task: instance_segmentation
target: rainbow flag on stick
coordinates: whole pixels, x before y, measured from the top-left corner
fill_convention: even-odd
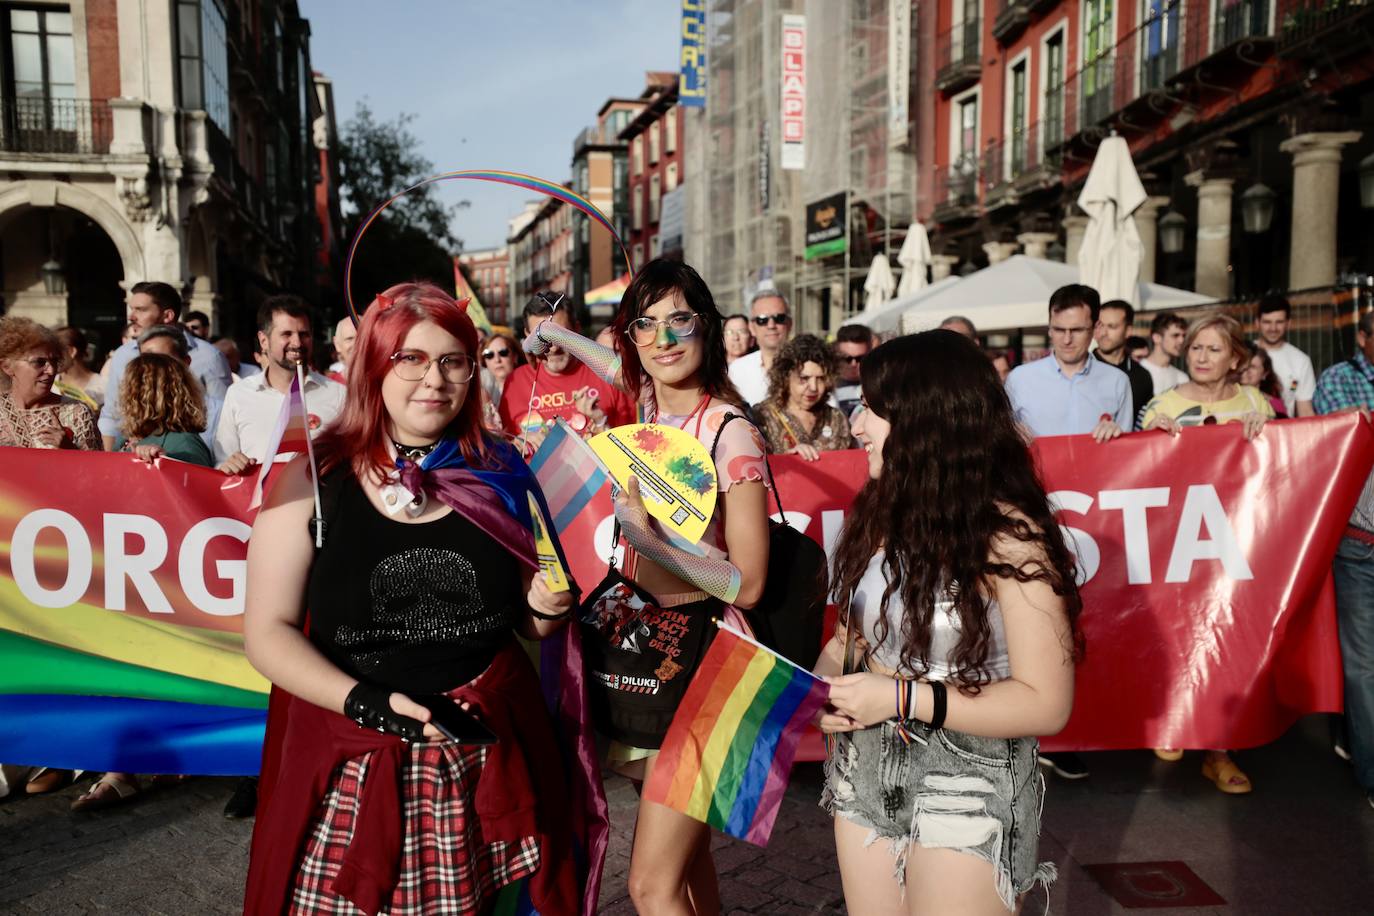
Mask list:
[[[303,392],[303,374],[298,366],[297,375],[292,381],[287,397],[283,403],[273,431],[262,456],[248,456],[258,458],[261,469],[256,480],[254,494],[250,503],[250,509],[257,509],[261,504],[265,480],[272,469],[272,465],[279,454],[307,452],[310,446],[309,420]]]
[[[789,777],[799,739],[828,697],[827,683],[725,623],[718,621],[719,633],[694,677],[667,733],[645,793],[646,798],[683,813],[735,837],[762,846],[768,842]]]

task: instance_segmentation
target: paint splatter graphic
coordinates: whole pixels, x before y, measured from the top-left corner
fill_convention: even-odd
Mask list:
[[[633,435],[635,447],[647,454],[656,456],[667,444],[666,437],[659,431],[649,425],[635,431]]]
[[[703,495],[711,490],[715,483],[712,472],[700,463],[688,456],[675,456],[666,462],[665,469],[677,482],[699,495]]]

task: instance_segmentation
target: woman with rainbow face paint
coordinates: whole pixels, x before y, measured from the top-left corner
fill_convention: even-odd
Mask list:
[[[678,427],[693,435],[712,456],[719,495],[714,516],[696,545],[670,535],[648,515],[634,481],[616,496],[614,511],[626,544],[623,577],[616,569],[589,597],[582,610],[592,701],[599,727],[610,740],[609,763],[631,779],[643,780],[650,774],[673,711],[643,699],[642,689],[677,698],[706,651],[714,615],[720,615],[727,603],[747,610],[762,597],[768,564],[768,526],[765,448],[759,432],[742,418],[746,408],[727,376],[722,317],[705,283],[689,265],[658,258],[644,266],[629,286],[613,321],[614,348],[605,347],[546,320],[525,341],[525,350],[536,354],[553,345],[563,348],[607,381],[640,399],[647,422]],[[720,907],[708,825],[641,798],[629,873],[629,892],[639,913],[711,913]],[[598,646],[604,659],[629,652],[639,663],[648,658],[647,676],[629,678],[597,669]],[[652,653],[667,648],[660,663]]]

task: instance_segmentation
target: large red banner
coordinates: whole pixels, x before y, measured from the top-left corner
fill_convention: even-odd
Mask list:
[[[1086,654],[1078,667],[1074,713],[1064,732],[1043,742],[1049,749],[1242,748],[1270,742],[1304,713],[1340,710],[1342,689],[1329,566],[1350,512],[1374,460],[1374,429],[1354,415],[1270,423],[1254,442],[1243,439],[1239,425],[1192,428],[1175,437],[1157,432],[1131,435],[1100,446],[1087,436],[1044,438],[1034,444],[1043,478],[1079,560]],[[863,452],[826,453],[814,464],[789,455],[771,459],[788,520],[831,551],[867,468]],[[611,538],[610,498],[607,489],[562,534],[575,577],[586,588],[603,576]]]

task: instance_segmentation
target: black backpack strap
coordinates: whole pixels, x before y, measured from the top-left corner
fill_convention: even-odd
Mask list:
[[[745,416],[729,411],[725,416],[717,432],[712,444],[710,452],[711,458],[714,464],[718,443],[725,428],[732,420],[740,419],[754,427],[757,433],[757,427]],[[769,485],[772,491],[779,514],[786,524],[786,515],[780,500],[780,495],[772,473],[766,450],[763,458]]]

